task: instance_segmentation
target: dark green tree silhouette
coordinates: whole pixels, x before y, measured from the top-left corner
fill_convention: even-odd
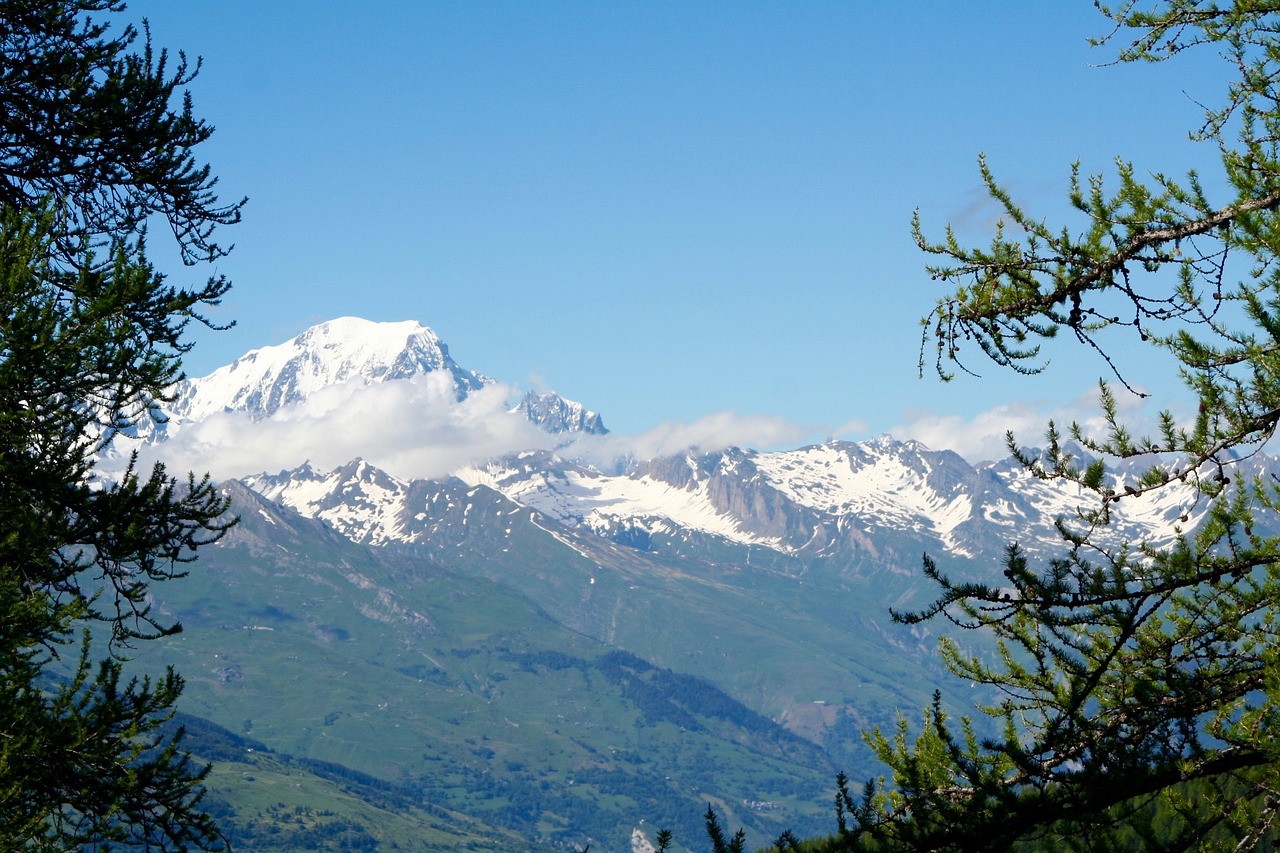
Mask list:
[[[744,853],[746,840],[744,830],[739,829],[732,838],[727,838],[719,824],[719,820],[712,807],[709,803],[704,817],[707,833],[712,845],[712,853]]]
[[[997,720],[999,736],[984,739],[934,701],[921,729],[871,734],[870,742],[890,773],[856,800],[844,793],[841,831],[827,849],[985,851],[1019,849],[1110,850],[1266,849],[1272,842],[1280,791],[1280,537],[1275,536],[1280,479],[1240,475],[1239,462],[1274,436],[1280,412],[1280,3],[1257,0],[1164,0],[1148,12],[1131,3],[1104,10],[1115,29],[1099,42],[1120,42],[1119,62],[1175,62],[1186,50],[1212,50],[1223,57],[1231,75],[1224,101],[1209,108],[1194,135],[1216,155],[1224,189],[1210,191],[1195,172],[1179,180],[1120,160],[1111,176],[1084,177],[1073,168],[1070,198],[1077,223],[1052,225],[1018,206],[983,161],[980,174],[1005,219],[987,248],[968,248],[950,231],[934,242],[914,223],[920,248],[940,259],[928,271],[951,289],[926,320],[923,356],[945,378],[969,369],[969,350],[1023,374],[1042,370],[1041,340],[1065,335],[1101,355],[1119,390],[1103,385],[1104,436],[1050,425],[1043,453],[1019,452],[1022,463],[1039,478],[1079,486],[1088,501],[1077,517],[1060,520],[1063,551],[1053,559],[1034,559],[1011,543],[1001,584],[971,583],[945,576],[927,559],[924,572],[941,587],[937,602],[923,612],[894,614],[903,623],[944,618],[962,628],[989,631],[999,643],[995,658],[968,656],[953,642],[941,650],[954,673],[999,690],[1000,702],[983,710]],[[1193,423],[1181,424],[1165,412],[1154,438],[1136,438],[1118,419],[1115,394],[1132,391],[1121,350],[1134,344],[1158,347],[1172,355],[1199,408]],[[1117,508],[1156,492],[1184,501],[1183,526],[1171,542],[1119,541],[1110,526]],[[1117,460],[1144,462],[1137,476],[1113,477]],[[1094,458],[1082,459],[1067,439],[1079,442]]]
[[[212,130],[194,117],[184,89],[197,70],[180,57],[175,66],[128,25],[112,32],[105,18],[124,6],[107,0],[6,0],[0,3],[0,700],[0,849],[77,849],[82,846],[177,850],[222,847],[214,823],[199,809],[204,768],[193,765],[178,743],[160,732],[183,685],[173,670],[154,680],[126,677],[123,655],[130,643],[180,631],[151,611],[149,585],[182,575],[196,548],[217,540],[228,527],[226,503],[207,480],[170,477],[160,465],[141,473],[131,464],[117,483],[94,478],[94,460],[116,434],[151,416],[180,372],[184,328],[224,294],[229,283],[217,276],[194,288],[172,287],[147,261],[144,249],[146,225],[168,227],[187,263],[212,260],[226,253],[214,240],[217,226],[236,223],[242,203],[219,204],[210,172],[191,152]],[[101,625],[105,650],[92,651],[89,628]]]
[[[127,25],[113,31],[106,16],[126,8],[121,0],[5,0],[0,5],[0,205],[19,210],[35,210],[51,198],[62,204],[53,243],[72,267],[80,266],[86,246],[101,247],[136,238],[149,222],[170,229],[185,262],[213,261],[229,251],[216,241],[216,227],[238,223],[243,200],[227,205],[219,201],[210,167],[197,159],[192,149],[211,136],[214,128],[193,115],[191,98],[185,89],[200,69],[179,52],[176,63],[165,50],[154,51],[148,36]]]

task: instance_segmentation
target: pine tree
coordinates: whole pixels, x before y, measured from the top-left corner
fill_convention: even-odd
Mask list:
[[[212,129],[195,117],[184,88],[196,74],[181,56],[175,68],[130,26],[113,32],[99,14],[120,12],[124,4],[107,0],[3,0],[0,14],[0,698],[0,849],[75,849],[85,845],[174,850],[222,847],[214,822],[199,809],[204,773],[160,727],[171,715],[183,681],[172,669],[156,680],[125,675],[128,645],[181,630],[150,610],[150,584],[182,576],[197,547],[216,541],[229,526],[226,502],[206,479],[171,477],[161,465],[140,473],[133,464],[115,484],[94,478],[94,460],[117,433],[151,416],[180,372],[184,328],[223,296],[229,284],[218,276],[195,288],[172,287],[146,260],[145,226],[163,223],[171,230],[184,260],[194,264],[226,254],[214,239],[216,226],[236,223],[243,203],[219,204],[211,174],[191,153]]]
[[[917,218],[914,234],[922,249],[940,259],[928,271],[951,289],[926,320],[923,353],[945,380],[968,368],[969,349],[1018,373],[1039,372],[1041,340],[1066,335],[1101,355],[1114,379],[1101,390],[1105,435],[1050,425],[1043,453],[1014,450],[1034,475],[1081,487],[1091,501],[1076,518],[1061,519],[1062,553],[1051,559],[1033,558],[1011,543],[1000,584],[970,583],[944,575],[927,559],[924,570],[941,588],[936,604],[922,612],[894,614],[903,623],[945,618],[961,628],[989,631],[999,644],[994,659],[968,655],[953,641],[941,647],[951,671],[999,691],[1000,701],[987,709],[1001,734],[981,738],[967,720],[954,721],[938,698],[917,731],[904,721],[896,733],[873,732],[868,739],[891,774],[856,798],[843,791],[841,833],[826,846],[832,850],[1134,850],[1271,849],[1280,795],[1280,539],[1275,536],[1280,480],[1242,476],[1239,462],[1272,438],[1280,421],[1280,3],[1263,0],[1165,0],[1147,13],[1132,3],[1104,11],[1116,28],[1099,42],[1123,42],[1118,61],[1167,62],[1192,49],[1219,52],[1232,74],[1223,103],[1208,109],[1195,137],[1216,153],[1226,190],[1210,192],[1195,172],[1179,180],[1120,161],[1112,176],[1084,177],[1073,167],[1070,202],[1082,225],[1052,225],[1020,207],[983,161],[980,174],[1005,219],[987,248],[967,248],[949,229],[941,241],[929,240]],[[1182,424],[1166,411],[1153,438],[1137,438],[1118,418],[1116,395],[1134,390],[1120,356],[1108,348],[1118,334],[1171,353],[1199,407],[1194,422]],[[1142,495],[1172,490],[1206,510],[1194,527],[1187,514],[1173,544],[1116,541],[1109,528],[1114,512]],[[1109,475],[1117,461],[1145,460],[1145,473],[1122,484]],[[1068,438],[1095,457],[1084,462]]]

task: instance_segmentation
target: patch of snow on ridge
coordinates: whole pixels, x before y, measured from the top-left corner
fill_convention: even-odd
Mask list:
[[[331,486],[326,485],[326,475],[316,472],[308,461],[292,472],[282,472],[278,475],[263,474],[244,478],[244,484],[265,498],[297,509],[301,506],[306,506],[319,499],[330,490]]]
[[[295,510],[305,516],[324,521],[353,541],[368,544],[384,544],[394,541],[404,541],[401,521],[407,484],[359,459],[328,473],[317,473],[308,465],[282,476],[261,475],[244,479],[245,484],[266,498]]]
[[[970,518],[973,511],[971,495],[958,489],[952,494],[942,494],[930,484],[928,462],[918,468],[908,465],[896,454],[877,452],[871,461],[855,460],[848,445],[824,444],[794,451],[758,454],[753,461],[774,487],[798,504],[832,515],[873,515],[915,528],[924,526],[944,538],[957,526]],[[868,443],[861,446],[874,452],[886,450],[888,446]]]
[[[510,499],[563,523],[582,524],[594,529],[606,528],[613,520],[646,519],[664,519],[672,525],[719,536],[738,543],[781,547],[779,540],[755,535],[743,529],[739,521],[715,509],[702,484],[695,488],[679,488],[652,478],[608,475],[584,469],[526,472],[520,477],[513,477],[511,470],[495,466],[488,469],[472,467],[455,472],[455,476],[473,485],[489,485]]]
[[[1098,533],[1098,544],[1116,544],[1144,540],[1158,546],[1169,545],[1176,537],[1175,525],[1189,531],[1202,522],[1210,504],[1192,485],[1175,481],[1139,495],[1123,495],[1127,486],[1137,486],[1135,471],[1141,466],[1116,466],[1113,462],[1107,469],[1108,482],[1122,497],[1112,505],[1112,523]],[[1083,529],[1080,513],[1098,507],[1099,496],[1075,484],[1038,478],[1011,460],[983,465],[983,470],[999,478],[1010,491],[1025,499],[1032,510],[1031,519],[1021,518],[1014,514],[1007,518],[1002,517],[990,506],[985,510],[988,519],[1005,527],[1035,525],[1043,540],[1056,546],[1061,539],[1052,528],[1052,521],[1061,517],[1071,529]],[[1178,470],[1177,460],[1165,460],[1171,470]],[[1179,521],[1185,513],[1188,521]]]

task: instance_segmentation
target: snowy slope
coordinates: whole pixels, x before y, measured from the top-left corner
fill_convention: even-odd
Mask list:
[[[736,543],[786,548],[780,537],[754,532],[750,524],[718,509],[708,488],[685,488],[641,471],[612,476],[544,452],[523,454],[480,466],[469,466],[454,473],[459,479],[470,484],[489,486],[512,500],[563,523],[598,531],[612,530],[620,522],[654,533],[681,528],[717,536]]]
[[[413,542],[400,525],[408,484],[358,459],[331,472],[318,472],[308,464],[276,476],[262,475],[245,479],[244,483],[267,499],[296,510],[302,515],[324,521],[354,542],[378,545],[394,542]]]
[[[866,443],[832,442],[788,452],[757,454],[754,460],[759,471],[777,489],[797,503],[830,515],[875,518],[878,526],[892,526],[934,534],[951,549],[959,548],[960,540],[953,533],[958,526],[972,517],[975,498],[972,487],[975,473],[959,456],[949,452],[933,452],[916,442],[896,442],[884,436]]]

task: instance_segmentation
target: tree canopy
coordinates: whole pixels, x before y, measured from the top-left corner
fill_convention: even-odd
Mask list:
[[[1280,412],[1280,2],[1165,0],[1147,11],[1134,2],[1102,10],[1114,27],[1099,44],[1119,45],[1118,62],[1172,62],[1191,50],[1213,50],[1223,57],[1230,78],[1222,102],[1207,107],[1193,137],[1212,151],[1220,170],[1210,182],[1194,172],[1179,178],[1120,159],[1111,173],[1086,176],[1072,166],[1069,200],[1078,220],[1054,225],[1020,206],[983,161],[980,175],[1004,216],[989,246],[967,248],[950,229],[935,241],[917,218],[913,229],[921,249],[937,258],[928,272],[950,289],[925,321],[921,361],[947,379],[970,369],[969,350],[1023,374],[1042,371],[1041,342],[1065,334],[1097,353],[1113,381],[1101,390],[1105,435],[1051,424],[1041,451],[1014,450],[1032,474],[1079,487],[1085,496],[1077,517],[1061,519],[1062,553],[1043,560],[1009,544],[1000,584],[968,582],[945,576],[926,558],[925,571],[941,588],[937,602],[922,612],[894,614],[903,623],[943,618],[962,628],[989,631],[998,643],[994,657],[967,654],[951,641],[941,651],[952,672],[998,690],[999,701],[983,709],[1001,734],[982,738],[968,721],[949,718],[940,699],[926,712],[923,729],[871,734],[869,741],[891,772],[856,798],[842,784],[840,832],[828,850],[1256,849],[1273,843],[1280,796],[1280,660],[1280,538],[1274,534],[1280,479],[1240,474],[1241,463],[1275,435]],[[1134,390],[1122,356],[1133,341],[1171,353],[1197,409],[1189,423],[1162,412],[1154,436],[1140,439],[1118,418],[1116,396]],[[1172,541],[1116,541],[1107,529],[1117,508],[1148,493],[1170,490],[1205,512],[1185,513]],[[1145,461],[1136,476],[1116,477],[1119,464]],[[1132,335],[1118,346],[1111,329]]]
[[[63,205],[54,244],[76,262],[87,245],[106,245],[136,237],[155,216],[171,230],[185,262],[212,261],[230,250],[216,242],[216,227],[238,223],[243,201],[225,204],[218,199],[210,166],[199,162],[192,149],[209,138],[214,128],[194,115],[191,97],[183,88],[195,78],[200,66],[179,53],[174,63],[166,50],[154,51],[147,32],[143,36],[130,24],[111,30],[111,21],[101,15],[123,12],[123,0],[5,0],[0,16],[0,204],[15,209],[32,210],[51,198]]]
[[[68,850],[87,844],[174,850],[221,847],[217,829],[200,808],[204,773],[161,728],[183,686],[173,670],[156,679],[127,677],[123,653],[131,643],[180,631],[150,609],[149,584],[181,576],[198,547],[217,540],[229,526],[226,502],[206,479],[171,477],[161,465],[140,473],[132,463],[116,483],[95,478],[94,461],[116,433],[151,415],[180,373],[184,328],[224,294],[230,284],[216,275],[195,288],[171,286],[149,263],[144,250],[147,225],[165,222],[187,262],[212,261],[227,251],[215,241],[217,227],[237,222],[243,202],[219,203],[210,169],[196,160],[191,148],[208,138],[211,128],[194,117],[186,87],[198,69],[180,56],[176,68],[131,26],[112,31],[107,17],[124,9],[114,0],[4,0],[0,5],[0,374],[0,692],[0,845],[6,849]],[[105,627],[107,652],[96,661],[89,642],[93,625]]]

